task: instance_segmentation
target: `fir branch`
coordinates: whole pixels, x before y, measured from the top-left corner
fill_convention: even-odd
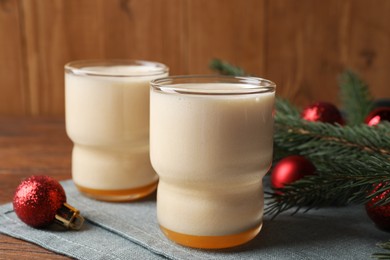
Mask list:
[[[209,67],[213,70],[217,71],[218,72],[223,75],[240,76],[244,76],[248,74],[241,68],[233,65],[232,65],[227,62],[223,61],[219,59],[213,59],[210,63]]]
[[[289,116],[298,120],[300,119],[300,111],[295,107],[288,101],[284,99],[276,97],[275,102],[275,107],[276,115],[279,117],[288,115]],[[288,150],[283,147],[279,146],[274,141],[274,147],[273,160],[274,164],[283,158],[294,154],[294,152]]]
[[[297,119],[301,118],[300,117],[300,111],[288,101],[284,99],[280,98],[276,98],[275,103],[276,114],[279,115],[288,115]]]
[[[307,176],[286,186],[275,193],[266,193],[268,199],[272,199],[267,204],[265,214],[269,214],[274,217],[283,212],[294,208],[292,215],[303,209],[306,211],[312,209],[328,206],[340,206],[355,203],[366,203],[374,196],[376,196],[385,189],[389,189],[389,185],[380,190],[370,195],[368,195],[374,188],[378,181],[390,182],[390,176],[385,173],[379,174],[372,176],[362,175],[339,173],[335,173],[331,175],[315,175]],[[381,201],[379,205],[385,203],[385,201]]]
[[[289,115],[287,108],[284,112],[276,113],[274,141],[276,152],[283,151],[283,153],[298,154],[304,155],[313,162],[317,170],[317,175],[306,177],[287,186],[279,192],[268,194],[271,201],[268,206],[266,213],[275,215],[295,207],[297,212],[302,208],[311,209],[331,205],[342,205],[352,203],[365,203],[389,188],[389,184],[384,186],[372,193],[376,184],[390,182],[390,127],[390,123],[384,122],[373,128],[364,124],[353,126],[341,126],[318,122],[309,122],[299,118],[295,115]],[[377,202],[382,205],[390,202],[389,198]],[[280,103],[278,107],[284,107]],[[281,100],[277,102],[285,102]]]
[[[342,127],[330,124],[318,122],[309,122],[305,120],[298,119],[294,116],[285,115],[277,113],[275,117],[275,131],[274,140],[276,145],[281,148],[297,153],[313,157],[322,157],[327,156],[335,159],[340,158],[341,160],[350,159],[356,159],[363,158],[367,155],[372,154],[379,157],[384,160],[390,161],[390,134],[389,130],[390,124],[386,122],[380,124],[376,127],[371,127],[363,124],[358,126],[348,126]]]
[[[387,259],[389,260],[390,258],[390,254],[389,252],[387,253],[377,253],[373,254],[373,258],[374,257],[378,259]],[[383,249],[390,250],[390,241],[386,241],[388,242],[380,243],[379,242],[378,246]]]
[[[356,74],[351,71],[347,70],[341,76],[339,81],[341,98],[342,104],[343,109],[347,115],[347,123],[350,125],[357,125],[363,123],[365,119],[369,112],[373,109],[374,105],[373,101],[370,95],[367,84],[360,79],[357,74]]]

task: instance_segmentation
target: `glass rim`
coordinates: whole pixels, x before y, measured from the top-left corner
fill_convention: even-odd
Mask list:
[[[260,77],[244,76],[214,75],[180,75],[178,76],[169,76],[155,79],[150,81],[151,89],[161,92],[168,93],[186,94],[205,95],[241,95],[265,93],[271,93],[276,91],[276,84],[269,80]],[[197,84],[212,84],[215,83],[227,83],[241,85],[241,87],[224,89],[219,87],[211,88],[187,88],[186,86]]]
[[[114,77],[138,77],[155,76],[162,75],[169,72],[169,67],[164,64],[159,62],[143,60],[131,59],[86,59],[84,60],[77,60],[66,63],[64,67],[66,73],[71,73],[76,75],[85,76],[91,76]],[[128,65],[137,66],[153,67],[153,70],[143,72],[131,73],[115,73],[103,72],[100,70],[94,70],[93,67],[106,66],[130,66]]]

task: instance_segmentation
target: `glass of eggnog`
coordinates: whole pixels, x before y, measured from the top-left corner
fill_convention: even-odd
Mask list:
[[[72,179],[79,190],[84,194],[95,199],[109,201],[129,201],[143,197],[153,192],[157,188],[158,178],[151,165],[149,155],[149,84],[150,80],[168,75],[168,68],[161,63],[133,60],[87,60],[71,62],[65,65],[65,100],[66,130],[68,135],[74,144],[72,154]]]
[[[160,228],[167,237],[181,245],[197,248],[225,248],[240,245],[254,238],[261,231],[264,205],[262,179],[271,166],[273,150],[273,113],[275,94],[275,84],[268,80],[252,77],[212,76],[176,76],[162,78],[151,81],[150,106],[150,152],[152,165],[160,177],[157,192],[157,215]]]

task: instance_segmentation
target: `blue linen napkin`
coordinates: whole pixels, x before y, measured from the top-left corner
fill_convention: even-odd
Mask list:
[[[18,238],[37,244],[52,251],[79,259],[220,259],[225,260],[250,259],[369,259],[374,252],[381,251],[375,245],[379,242],[387,241],[390,237],[389,233],[377,229],[365,213],[364,207],[360,206],[314,210],[292,216],[284,214],[271,221],[267,215],[264,220],[263,229],[255,239],[245,245],[230,249],[222,250],[201,250],[186,248],[176,244],[167,239],[159,229],[156,217],[156,208],[155,195],[136,202],[128,203],[112,203],[96,201],[80,195],[72,181],[68,180],[61,183],[67,193],[67,203],[79,209],[86,220],[81,231],[66,231],[54,225],[48,229],[35,229],[28,226],[19,220],[13,210],[11,202],[0,207],[0,232]]]

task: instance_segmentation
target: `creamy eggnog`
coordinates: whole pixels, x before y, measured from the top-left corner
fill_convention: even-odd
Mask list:
[[[97,199],[116,201],[137,199],[154,191],[157,185],[158,177],[151,166],[149,156],[149,81],[158,77],[167,76],[169,70],[164,65],[152,62],[136,61],[79,61],[68,63],[65,67],[66,129],[68,135],[74,144],[72,159],[72,177],[77,187],[85,194]]]
[[[263,194],[262,179],[271,165],[273,148],[273,109],[275,93],[275,85],[270,81],[254,78],[214,77],[187,76],[189,77],[170,77],[152,81],[150,100],[151,104],[150,117],[150,150],[152,164],[160,178],[158,187],[157,204],[158,221],[164,233],[171,239],[186,246],[202,248],[221,248],[235,246],[246,242],[253,238],[261,229],[264,203]]]

